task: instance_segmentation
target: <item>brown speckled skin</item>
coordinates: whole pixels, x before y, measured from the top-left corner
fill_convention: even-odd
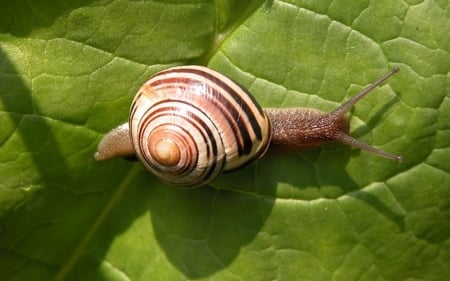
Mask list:
[[[320,145],[326,142],[340,141],[336,139],[339,132],[348,134],[349,128],[349,124],[348,119],[344,116],[338,116],[325,113],[319,110],[308,108],[285,108],[281,109],[273,108],[266,108],[265,111],[272,123],[272,137],[270,149],[276,152],[288,152],[297,151]]]

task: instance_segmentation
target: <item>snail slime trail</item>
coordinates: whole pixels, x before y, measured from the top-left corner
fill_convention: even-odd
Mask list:
[[[106,134],[100,143],[95,157],[98,161],[115,157],[136,155],[139,160],[151,172],[167,183],[184,188],[198,187],[208,184],[223,172],[237,170],[262,157],[268,150],[295,151],[329,142],[338,142],[368,151],[382,157],[402,162],[402,157],[376,148],[355,139],[349,135],[349,122],[346,115],[353,105],[375,88],[399,71],[398,66],[368,86],[335,110],[329,113],[309,108],[262,108],[248,92],[231,79],[211,69],[200,66],[183,66],[170,68],[155,74],[140,88],[132,103],[128,123],[123,124]]]

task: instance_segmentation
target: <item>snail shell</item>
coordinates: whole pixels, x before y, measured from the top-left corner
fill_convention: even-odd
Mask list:
[[[334,111],[325,113],[316,109],[304,108],[279,109],[273,108],[262,109],[250,94],[235,82],[223,75],[206,67],[196,66],[184,66],[171,68],[156,74],[142,86],[132,102],[128,124],[124,124],[114,129],[103,138],[94,157],[99,161],[118,156],[136,155],[146,168],[166,182],[181,187],[195,187],[207,184],[222,172],[235,170],[243,167],[264,155],[270,146],[275,149],[290,151],[318,145],[330,141],[336,141],[366,150],[383,157],[401,161],[401,157],[370,146],[355,139],[348,135],[349,123],[345,115],[356,102],[399,70],[395,68],[359,93]]]
[[[176,67],[157,73],[140,88],[132,103],[129,122],[130,134],[137,158],[153,173],[168,183],[182,187],[193,187],[206,184],[223,171],[229,171],[241,168],[263,155],[269,146],[271,138],[271,125],[266,113],[248,92],[224,75],[204,67],[196,66]]]

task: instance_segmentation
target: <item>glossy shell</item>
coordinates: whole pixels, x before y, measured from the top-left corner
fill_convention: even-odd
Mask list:
[[[131,136],[137,157],[152,172],[165,181],[174,185],[184,187],[194,187],[207,184],[223,171],[231,171],[246,165],[263,155],[269,146],[271,135],[271,126],[268,117],[249,93],[227,77],[208,68],[197,66],[174,67],[158,73],[149,79],[140,89],[131,106],[130,121]]]

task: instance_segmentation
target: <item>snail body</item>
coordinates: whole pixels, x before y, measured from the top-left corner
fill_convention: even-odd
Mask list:
[[[95,156],[98,161],[120,156],[129,156],[134,155],[153,173],[166,182],[179,187],[195,187],[207,184],[221,173],[239,169],[262,157],[268,149],[294,151],[332,141],[343,143],[372,152],[383,157],[401,161],[401,157],[370,146],[355,139],[348,135],[349,123],[345,115],[356,102],[399,70],[395,68],[338,108],[330,113],[308,108],[289,108],[285,109],[269,108],[263,109],[247,91],[229,78],[208,68],[199,66],[183,66],[168,69],[155,74],[140,88],[131,105],[129,122],[121,125],[107,134],[100,143]]]

